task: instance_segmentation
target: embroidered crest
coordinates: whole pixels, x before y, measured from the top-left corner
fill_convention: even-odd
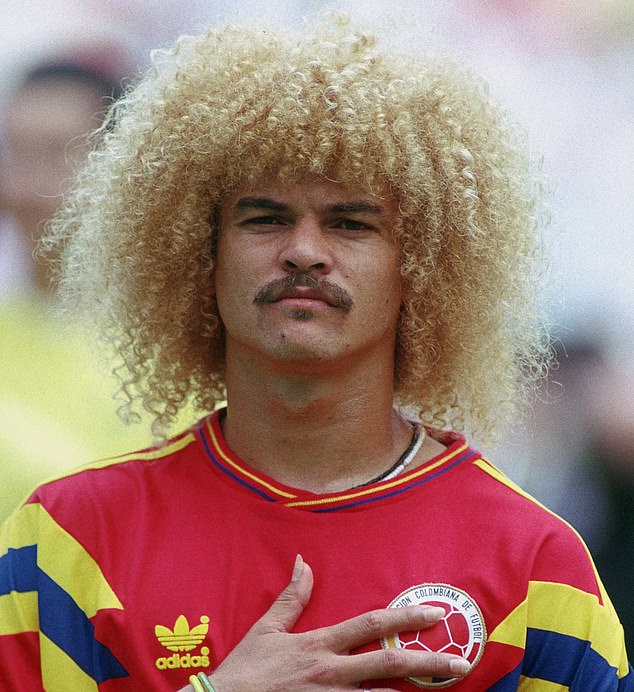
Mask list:
[[[486,639],[486,630],[483,617],[478,605],[465,591],[449,585],[428,583],[411,587],[400,594],[387,607],[401,607],[420,605],[442,607],[445,611],[445,616],[431,628],[410,632],[403,632],[384,638],[381,643],[384,648],[401,648],[453,654],[461,656],[469,661],[472,669],[476,666],[482,655]],[[407,679],[419,687],[432,688],[445,687],[458,682],[458,678],[411,677]]]

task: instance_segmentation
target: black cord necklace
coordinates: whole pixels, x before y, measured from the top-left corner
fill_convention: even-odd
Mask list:
[[[385,471],[368,481],[353,487],[353,489],[369,485],[395,477],[401,473],[405,467],[409,465],[419,451],[425,436],[423,428],[418,424],[408,421],[413,429],[413,434],[409,445],[396,462]]]

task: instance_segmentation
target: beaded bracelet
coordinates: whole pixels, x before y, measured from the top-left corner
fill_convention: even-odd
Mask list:
[[[195,692],[216,692],[213,686],[205,673],[201,672],[196,675],[190,676],[189,681]]]

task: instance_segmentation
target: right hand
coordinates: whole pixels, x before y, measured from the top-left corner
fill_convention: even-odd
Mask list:
[[[371,611],[334,625],[302,633],[290,633],[310,599],[313,586],[312,569],[298,556],[290,583],[209,678],[217,692],[345,692],[368,688],[362,684],[368,680],[415,677],[462,677],[470,671],[469,663],[460,657],[444,654],[398,649],[391,649],[349,654],[354,649],[400,631],[421,630],[432,626],[445,614],[442,608],[415,606]],[[371,692],[389,692],[389,688],[375,688]],[[182,692],[193,689],[187,686]]]

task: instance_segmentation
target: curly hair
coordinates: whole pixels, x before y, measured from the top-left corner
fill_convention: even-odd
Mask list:
[[[377,191],[388,188],[398,201],[399,217],[393,232],[402,250],[403,300],[397,336],[394,391],[396,402],[417,408],[426,423],[488,433],[546,368],[549,350],[538,294],[542,253],[539,233],[541,186],[523,138],[475,77],[450,60],[382,52],[374,36],[354,30],[346,19],[331,18],[300,35],[234,25],[179,39],[171,51],[154,52],[152,68],[113,108],[100,140],[62,209],[50,225],[45,242],[51,251],[64,250],[58,289],[72,309],[81,309],[115,350],[121,390],[131,411],[140,400],[161,425],[171,422],[188,399],[207,411],[224,397],[224,332],[211,289],[217,216],[221,201],[239,185],[256,181],[264,172],[274,171],[288,183],[311,174]]]

